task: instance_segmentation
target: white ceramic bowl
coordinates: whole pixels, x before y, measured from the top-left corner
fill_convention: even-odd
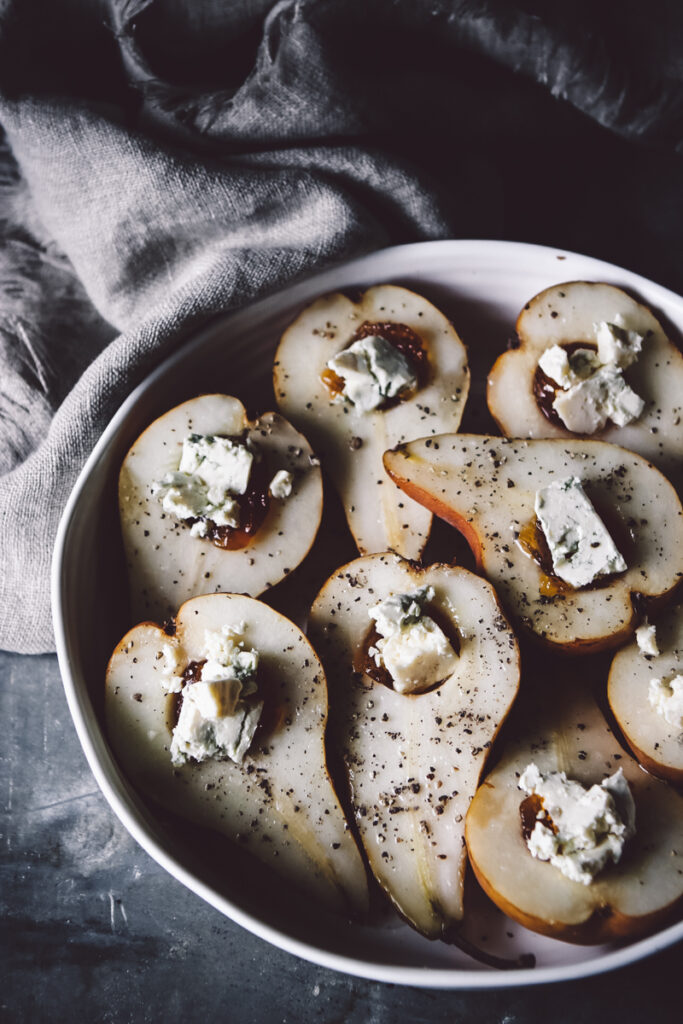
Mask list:
[[[153,809],[130,787],[113,758],[103,731],[102,714],[105,666],[113,648],[130,624],[126,619],[124,568],[117,517],[116,485],[119,467],[128,447],[151,420],[184,399],[206,391],[220,390],[239,396],[251,411],[274,407],[270,382],[272,355],[281,331],[305,303],[328,291],[390,281],[411,287],[429,297],[450,316],[469,348],[473,377],[469,429],[493,429],[484,402],[486,372],[512,332],[517,314],[527,300],[549,285],[576,279],[605,281],[629,289],[679,332],[683,331],[683,298],[635,274],[592,258],[532,245],[489,241],[443,241],[396,247],[355,260],[319,274],[207,326],[160,366],[129,396],[102,435],[85,466],[70,497],[60,525],[53,562],[53,610],[58,655],[68,702],[83,749],[98,783],[117,816],[146,851],[178,880],[234,921],[277,946],[319,964],[375,980],[437,988],[481,988],[566,980],[605,971],[638,960],[683,938],[683,922],[625,946],[579,947],[538,936],[512,923],[482,897],[471,909],[467,935],[485,949],[513,957],[524,951],[536,954],[536,968],[500,972],[479,964],[452,947],[424,939],[390,913],[371,926],[362,926],[324,915],[260,876],[245,884],[243,876],[216,867],[205,841]]]

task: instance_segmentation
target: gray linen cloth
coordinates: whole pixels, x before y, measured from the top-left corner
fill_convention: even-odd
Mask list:
[[[0,13],[0,378],[0,646],[27,653],[52,650],[48,568],[59,515],[76,476],[101,431],[132,387],[201,323],[325,265],[386,245],[440,237],[514,237],[589,251],[681,287],[681,8],[669,0],[620,4],[619,21],[600,3],[512,3],[405,0],[237,0],[6,0]]]

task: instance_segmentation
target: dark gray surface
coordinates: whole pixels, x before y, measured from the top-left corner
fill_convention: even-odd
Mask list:
[[[30,657],[0,653],[0,788],[3,814],[1,884],[3,951],[0,985],[0,1019],[11,1021],[240,1021],[271,1024],[309,1020],[338,1024],[379,1024],[401,1020],[416,1022],[467,1021],[503,1024],[641,1021],[652,1017],[659,1023],[680,1020],[680,946],[621,971],[583,981],[518,990],[458,993],[410,989],[351,978],[307,963],[267,945],[218,913],[166,874],[129,837],[100,794],[79,745],[62,690],[56,657]]]

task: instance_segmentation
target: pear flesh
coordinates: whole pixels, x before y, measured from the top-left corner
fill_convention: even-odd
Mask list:
[[[507,915],[542,934],[578,943],[598,943],[645,934],[676,915],[683,901],[683,798],[665,783],[649,776],[621,749],[589,692],[576,681],[560,675],[550,703],[538,691],[535,704],[524,694],[527,701],[517,738],[504,748],[500,761],[479,788],[471,804],[466,821],[467,848],[473,869],[484,890]],[[524,795],[517,783],[531,761],[544,773],[560,771],[588,788],[601,782],[621,766],[635,802],[635,835],[627,841],[619,863],[605,867],[588,886],[567,878],[551,862],[533,858],[523,837],[520,808]]]
[[[294,624],[261,602],[241,595],[218,594],[199,597],[184,604],[177,615],[174,637],[150,622],[132,628],[114,651],[107,670],[105,697],[106,728],[114,753],[131,782],[158,803],[190,821],[226,835],[292,883],[334,910],[364,912],[367,901],[367,884],[362,860],[347,825],[328,774],[324,742],[327,713],[327,690],[323,668],[306,638]],[[170,760],[175,698],[163,689],[164,648],[171,645],[181,665],[204,658],[205,630],[219,632],[224,625],[237,627],[245,622],[245,643],[259,652],[259,696],[264,702],[260,725],[242,763],[213,759],[174,766]]]
[[[647,657],[634,641],[616,654],[611,665],[608,684],[608,698],[615,717],[628,743],[639,762],[654,774],[679,784],[683,784],[683,728],[668,723],[650,703],[648,699],[650,680],[656,678],[668,681],[677,675],[683,674],[683,605],[679,604],[663,613],[656,621],[656,636],[659,654]]]
[[[404,288],[383,284],[367,290],[356,303],[340,292],[324,296],[305,309],[282,336],[275,358],[274,389],[279,409],[310,439],[341,498],[349,526],[361,554],[391,549],[408,558],[418,558],[426,545],[432,520],[428,510],[409,500],[389,481],[382,464],[382,452],[407,438],[458,429],[468,393],[469,375],[466,350],[452,325],[429,301]],[[428,356],[428,380],[391,406],[361,413],[352,403],[333,397],[321,379],[329,361],[349,347],[357,330],[364,324],[404,324],[418,336]]]
[[[445,435],[409,443],[385,454],[385,464],[391,477],[410,495],[457,528],[465,536],[483,573],[494,584],[506,609],[522,627],[544,643],[580,654],[619,645],[632,634],[640,619],[632,597],[641,594],[644,603],[657,604],[671,594],[683,576],[683,511],[675,490],[659,471],[639,456],[602,441],[512,440],[476,435]],[[535,530],[535,494],[553,482],[578,477],[626,560],[627,570],[582,588],[560,587],[524,545],[524,537]]]
[[[331,697],[331,726],[346,763],[356,823],[373,873],[402,915],[419,931],[432,938],[445,938],[463,917],[463,882],[465,869],[464,818],[492,742],[515,697],[519,680],[518,646],[490,585],[465,569],[436,565],[422,570],[390,553],[357,559],[338,570],[323,587],[312,607],[308,631],[327,668]],[[368,611],[386,596],[411,592],[425,586],[434,587],[434,597],[424,611],[450,623],[459,640],[459,652],[453,673],[427,693],[400,693],[357,669],[372,622]]]
[[[307,440],[278,414],[268,412],[250,424],[241,401],[226,395],[204,395],[181,404],[152,423],[133,445],[123,463],[119,479],[119,506],[129,579],[133,621],[148,618],[159,621],[173,615],[182,602],[204,593],[236,591],[254,596],[275,585],[304,559],[316,536],[322,513],[322,477]],[[222,550],[209,539],[192,535],[190,526],[164,511],[154,485],[178,469],[184,440],[191,434],[245,438],[263,461],[270,480],[282,469],[293,475],[292,495],[282,500],[271,499],[266,519],[242,549]]]
[[[624,373],[626,381],[645,402],[644,409],[632,422],[620,427],[610,423],[593,436],[622,446],[640,454],[656,465],[679,489],[683,483],[683,417],[679,414],[683,389],[683,355],[669,339],[651,311],[620,289],[606,283],[570,282],[551,287],[534,297],[520,313],[516,326],[520,346],[500,355],[488,377],[487,400],[490,411],[504,435],[511,437],[568,438],[577,436],[560,423],[551,422],[540,409],[533,391],[533,384],[539,360],[549,348],[571,344],[597,345],[596,325],[620,321],[628,331],[638,332],[644,339],[641,351],[635,363]]]

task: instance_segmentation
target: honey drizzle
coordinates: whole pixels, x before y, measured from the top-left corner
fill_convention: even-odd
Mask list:
[[[521,528],[517,541],[519,545],[526,554],[531,557],[541,570],[541,577],[539,587],[541,595],[551,597],[568,592],[574,589],[553,572],[552,563],[552,557],[538,519],[535,516]]]

